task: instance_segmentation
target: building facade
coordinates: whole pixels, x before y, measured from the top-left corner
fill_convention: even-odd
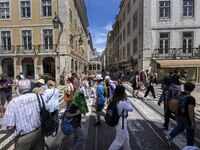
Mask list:
[[[157,72],[160,77],[167,75],[171,71],[175,69],[181,71],[181,73],[187,72],[189,75],[191,80],[196,81],[200,81],[200,74],[199,76],[200,68],[200,41],[200,12],[198,8],[200,7],[200,1],[192,0],[175,0],[177,1],[169,0],[133,0],[135,1],[127,0],[122,0],[120,5],[120,9],[117,21],[119,21],[119,54],[120,58],[118,64],[121,64],[123,71],[130,65],[132,69],[137,70],[149,69],[152,72]]]
[[[88,24],[86,12],[83,0],[79,1],[79,2],[71,0],[30,0],[2,0],[0,3],[0,53],[0,72],[5,72],[12,78],[16,78],[14,77],[22,71],[25,76],[29,76],[34,79],[38,79],[40,74],[49,74],[57,80],[61,74],[68,75],[72,72],[77,72],[83,71],[88,62],[87,58],[88,42],[88,32],[87,30]],[[60,28],[55,29],[52,22],[52,20],[56,17],[60,18]],[[82,44],[77,43],[77,39],[81,37],[83,40]],[[85,15],[83,20],[80,19],[80,14]]]

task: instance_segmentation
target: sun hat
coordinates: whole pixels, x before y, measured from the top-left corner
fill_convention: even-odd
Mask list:
[[[110,77],[109,76],[105,76],[105,81],[108,80],[110,80]]]
[[[44,79],[39,79],[38,82],[42,84],[46,84],[45,83]]]
[[[97,74],[95,78],[93,79],[96,80],[103,80],[103,78],[101,74]]]

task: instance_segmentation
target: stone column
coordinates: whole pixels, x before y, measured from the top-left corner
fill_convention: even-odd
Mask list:
[[[18,74],[17,71],[18,71],[17,68],[17,57],[14,57],[13,61],[14,69],[14,79],[16,79],[16,75]]]
[[[37,67],[38,69],[37,64],[38,59],[37,55],[34,59],[34,79],[37,80],[39,79],[39,73]]]

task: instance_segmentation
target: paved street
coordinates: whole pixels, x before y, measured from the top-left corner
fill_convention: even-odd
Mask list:
[[[157,106],[157,101],[152,100],[151,96],[146,100],[132,98],[131,87],[129,83],[125,82],[124,85],[125,86],[129,101],[131,102],[134,107],[134,111],[129,114],[128,121],[128,126],[130,137],[130,143],[132,149],[143,150],[161,150],[159,149],[166,150],[171,148],[167,143],[165,136],[170,132],[175,125],[175,121],[170,123],[170,127],[168,131],[162,131],[161,129],[163,122],[163,106]],[[115,137],[115,128],[109,126],[105,123],[103,115],[106,112],[102,113],[101,121],[102,119],[102,126],[96,128],[92,125],[95,121],[95,110],[91,102],[88,101],[89,113],[82,118],[82,127],[87,136],[87,141],[83,149],[90,150],[107,150],[111,144]],[[56,150],[54,149],[63,150],[69,149],[73,142],[73,136],[64,136],[60,129],[56,137],[50,137],[46,138],[46,141],[50,149],[51,150]],[[13,142],[12,135],[9,134],[8,135],[4,127],[4,129],[0,131],[1,135],[0,144],[0,149],[5,150],[12,150],[14,145]],[[171,149],[178,150],[184,147],[186,142],[185,137],[185,132],[176,137],[173,142]],[[200,148],[200,122],[198,118],[196,118],[197,123],[196,130],[195,144]],[[60,103],[59,116],[65,111],[65,104],[61,99]],[[159,85],[156,88],[156,92],[157,100],[161,92]],[[200,116],[199,105],[197,105],[196,110],[197,117]],[[198,94],[198,89],[194,93],[197,97],[197,103],[199,103]],[[141,91],[139,95],[142,97],[145,91]],[[62,89],[61,91],[60,96],[62,96]],[[92,100],[94,105],[94,99],[90,99]],[[59,89],[64,88],[60,86]]]

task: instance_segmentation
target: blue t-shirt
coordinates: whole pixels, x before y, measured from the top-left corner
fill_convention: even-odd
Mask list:
[[[103,105],[105,102],[104,91],[104,87],[103,83],[101,83],[97,86],[96,93],[97,97],[99,98],[97,104],[99,105]]]

